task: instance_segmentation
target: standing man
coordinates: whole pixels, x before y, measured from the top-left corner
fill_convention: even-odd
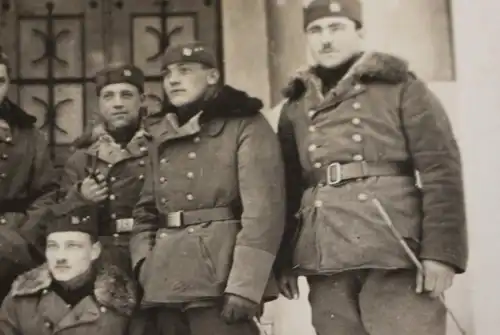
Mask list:
[[[42,254],[36,250],[43,231],[39,226],[37,216],[42,213],[45,207],[52,203],[52,195],[58,187],[56,175],[48,153],[48,143],[44,136],[35,126],[36,118],[28,114],[6,97],[11,82],[11,67],[5,54],[0,52],[0,301],[5,297],[12,282],[19,274],[36,265]]]
[[[296,76],[287,88],[278,129],[284,154],[288,195],[288,224],[277,267],[282,293],[290,299],[298,296],[297,275],[306,275],[309,283],[313,325],[319,335],[376,335],[395,334],[418,335],[445,335],[445,308],[438,298],[451,286],[454,275],[465,271],[467,255],[464,203],[460,155],[448,118],[439,101],[420,79],[411,73],[403,60],[387,54],[362,52],[362,19],[360,2],[353,0],[332,1],[314,0],[304,11],[304,26],[309,49],[316,64]],[[390,227],[390,220],[423,266],[423,273],[417,272],[408,252],[403,249]],[[419,172],[422,188],[416,186],[414,170]]]
[[[131,274],[131,264],[128,244],[133,224],[132,213],[143,185],[150,137],[142,127],[144,76],[142,70],[130,65],[112,65],[96,74],[95,82],[99,103],[99,114],[100,122],[75,142],[76,150],[66,163],[61,185],[67,193],[66,198],[69,210],[89,203],[98,204],[99,237],[103,247],[103,259],[118,266]]]
[[[10,293],[3,303],[0,313],[0,334],[5,335],[48,335],[57,333],[63,335],[81,334],[104,335],[114,334],[119,335],[126,335],[130,318],[135,306],[136,286],[125,273],[115,266],[96,262],[102,250],[97,235],[97,221],[91,209],[83,207],[69,213],[65,210],[62,214],[53,210],[44,216],[48,227],[45,247],[46,263],[19,276],[14,283]]]
[[[156,316],[156,325],[162,335],[176,334],[179,322],[183,322],[192,335],[201,335],[210,332],[220,335],[233,335],[259,334],[252,319],[259,313],[261,303],[277,298],[277,288],[271,271],[282,235],[284,223],[284,181],[279,143],[271,127],[259,112],[262,107],[261,101],[229,86],[222,85],[214,54],[206,45],[196,42],[168,48],[163,59],[164,87],[167,99],[163,112],[148,118],[148,128],[158,144],[157,150],[151,151],[152,169],[146,180],[139,203],[134,211],[135,224],[131,244],[133,266],[144,289],[143,308],[150,308]]]

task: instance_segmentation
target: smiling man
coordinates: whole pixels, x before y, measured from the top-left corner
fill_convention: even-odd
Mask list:
[[[129,272],[131,268],[128,244],[133,225],[132,210],[138,199],[143,183],[150,138],[142,127],[144,76],[141,70],[132,65],[114,65],[100,71],[95,79],[99,105],[99,122],[75,142],[76,150],[66,163],[62,183],[69,209],[88,203],[98,204],[99,235],[103,248],[103,258]]]
[[[461,165],[459,149],[447,116],[441,104],[427,86],[410,71],[405,61],[389,54],[362,51],[363,25],[360,2],[356,0],[329,1],[314,0],[304,10],[304,27],[308,47],[315,64],[296,74],[285,91],[286,100],[282,105],[278,131],[284,155],[288,196],[287,225],[282,249],[276,266],[282,293],[290,299],[298,296],[297,276],[306,275],[310,288],[309,299],[312,311],[312,321],[317,334],[353,335],[412,334],[444,335],[446,318],[444,306],[438,298],[451,286],[455,274],[466,270],[467,247]],[[423,187],[416,187],[415,169],[419,172]],[[402,235],[411,253],[401,246],[397,236]],[[417,271],[413,256],[422,264],[423,272]],[[391,221],[397,232],[391,231]]]
[[[2,305],[0,313],[0,333],[4,335],[77,334],[107,335],[112,334],[123,335],[127,334],[128,324],[135,306],[136,287],[127,275],[118,268],[108,264],[97,263],[101,253],[101,245],[97,237],[98,223],[92,207],[81,207],[69,213],[52,208],[43,218],[47,226],[45,255],[46,263],[19,276],[14,283],[10,292]]]

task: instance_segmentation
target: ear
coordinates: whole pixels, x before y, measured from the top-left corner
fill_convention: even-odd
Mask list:
[[[100,242],[98,241],[94,243],[93,242],[91,253],[91,257],[92,261],[94,261],[98,259],[100,255],[102,250],[102,246]]]
[[[214,85],[218,83],[220,79],[220,72],[216,69],[209,69],[207,75],[207,81],[209,85]]]
[[[365,36],[365,32],[364,27],[361,27],[357,29],[357,34],[362,40]]]

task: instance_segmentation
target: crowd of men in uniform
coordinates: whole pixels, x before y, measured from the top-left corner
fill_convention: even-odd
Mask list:
[[[307,276],[313,325],[318,335],[445,334],[446,310],[440,297],[451,286],[454,275],[466,270],[467,252],[463,190],[459,150],[449,122],[440,102],[403,60],[390,54],[362,51],[363,21],[358,0],[314,0],[304,10],[304,32],[315,64],[293,74],[276,112],[281,116],[276,134],[261,113],[262,101],[222,82],[214,53],[208,46],[196,41],[166,48],[162,62],[163,87],[166,96],[161,112],[149,113],[144,107],[144,73],[134,65],[124,64],[107,67],[95,76],[99,121],[75,141],[74,149],[59,180],[49,158],[47,141],[35,127],[36,119],[5,97],[10,83],[10,63],[4,55],[0,59],[0,292],[3,301],[0,313],[0,335],[71,334],[183,334],[259,334],[256,323],[266,302],[276,299],[280,293],[290,299],[298,298],[297,276]],[[421,186],[416,186],[415,171],[419,172]]]

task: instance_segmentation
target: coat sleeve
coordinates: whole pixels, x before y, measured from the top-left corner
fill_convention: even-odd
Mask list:
[[[72,209],[91,204],[91,202],[85,199],[81,194],[79,188],[82,182],[86,177],[85,167],[86,167],[85,153],[80,150],[77,150],[69,157],[65,164],[61,179],[61,192],[64,196],[64,203],[67,204],[66,209],[70,210]]]
[[[158,230],[159,213],[156,205],[154,187],[154,176],[152,166],[152,164],[158,164],[151,159],[148,159],[148,164],[149,168],[146,171],[146,176],[139,200],[135,206],[133,211],[134,225],[131,235],[131,239],[129,245],[132,262],[132,266],[135,272],[138,264],[148,256],[154,245],[156,231]],[[155,148],[150,148],[150,152],[153,150],[158,150]]]
[[[407,83],[402,95],[401,110],[404,130],[407,137],[407,143],[415,168],[419,173],[422,185],[422,211],[423,215],[420,258],[439,261],[452,266],[460,273],[465,271],[468,254],[467,238],[461,160],[459,149],[450,122],[442,105],[435,95],[426,86],[422,81],[412,77]]]
[[[19,321],[17,315],[15,303],[10,293],[4,300],[1,307],[0,312],[0,335],[22,335],[20,329]]]
[[[35,147],[31,170],[31,177],[29,183],[29,191],[28,198],[31,202],[27,212],[27,220],[21,225],[20,232],[31,244],[36,245],[43,231],[39,224],[41,215],[45,212],[46,208],[54,203],[55,199],[55,195],[59,187],[59,184],[56,171],[50,159],[48,143],[44,136],[36,129],[34,137]]]
[[[255,302],[260,303],[265,289],[271,276],[271,272],[282,236],[284,224],[284,188],[283,167],[278,140],[270,125],[261,114],[253,119],[243,122],[238,145],[237,160],[240,195],[243,209],[241,220],[242,228],[237,236],[232,266],[228,280],[226,292],[244,297]]]
[[[304,187],[302,175],[302,170],[292,122],[286,113],[281,113],[279,118],[278,129],[278,135],[281,146],[284,167],[286,191],[286,222],[282,241],[275,266],[275,271],[277,275],[285,271],[289,271],[293,265],[293,253],[296,236],[300,227],[299,218],[296,216],[300,209],[301,199]]]

